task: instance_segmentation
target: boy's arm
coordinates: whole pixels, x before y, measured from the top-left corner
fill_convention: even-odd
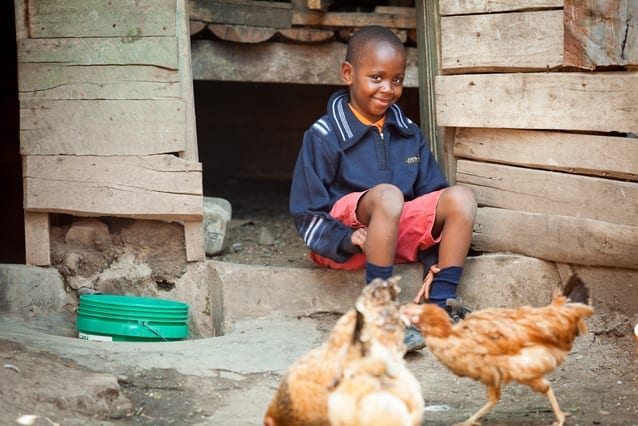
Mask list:
[[[336,161],[331,154],[328,142],[317,137],[310,129],[304,136],[304,140],[294,168],[290,196],[290,203],[289,207],[297,229],[309,249],[318,254],[339,263],[344,262],[350,258],[352,254],[361,252],[360,248],[352,244],[351,237],[354,229],[331,217],[329,213],[332,207],[328,190],[328,186],[336,174]]]

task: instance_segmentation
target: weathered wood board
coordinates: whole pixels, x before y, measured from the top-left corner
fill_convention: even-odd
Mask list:
[[[554,132],[501,129],[467,128],[457,128],[453,150],[454,155],[458,157],[490,162],[494,162],[540,169],[554,170],[605,177],[638,181],[638,139],[633,138]]]
[[[137,38],[147,36],[175,36],[175,14],[176,0],[120,0],[116,2],[106,3],[102,0],[70,0],[60,1],[38,0],[28,0],[29,38],[81,37],[122,37],[132,41]]]
[[[50,219],[47,213],[24,211],[25,235],[25,260],[28,265],[48,266],[51,262],[50,257]]]
[[[209,24],[207,27],[215,36],[223,40],[241,43],[262,43],[272,38],[276,34],[277,30],[273,28],[238,25]]]
[[[45,154],[96,155],[135,155],[174,152],[182,151],[185,147],[185,114],[183,101],[178,99],[171,100],[82,100],[20,101],[20,123],[21,151],[22,155]]]
[[[334,37],[334,31],[330,30],[307,28],[293,28],[289,29],[282,29],[277,32],[285,39],[296,42],[309,43],[320,43],[327,42]]]
[[[552,129],[609,132],[613,131],[638,133],[638,72],[588,74],[582,73],[531,73],[456,75],[437,76],[435,80],[437,126],[507,128],[522,129]]]
[[[594,0],[585,2],[578,0],[566,0],[564,13],[565,17],[564,65],[592,70],[602,66],[627,66],[633,68],[638,67],[638,3],[634,0]]]
[[[345,56],[346,45],[337,42],[315,45],[310,48],[299,44],[279,43],[268,43],[257,46],[198,40],[192,42],[192,66],[193,80],[204,80],[313,84],[334,85],[343,85],[339,71]],[[408,48],[408,61],[404,83],[404,87],[418,87],[418,74],[416,48]]]
[[[458,160],[457,165],[456,183],[470,187],[474,191],[479,205],[551,215],[571,216],[627,225],[638,226],[638,183],[563,173],[530,169],[505,165],[465,160]]]
[[[150,219],[201,221],[203,212],[202,165],[198,163],[184,160],[171,155],[150,156],[24,156],[23,163],[25,190],[24,208],[28,211],[36,211],[72,214],[78,216],[121,216]]]
[[[310,10],[306,11],[292,10],[292,24],[298,26],[348,27],[359,27],[367,25],[379,25],[399,29],[412,29],[416,28],[416,17],[413,15],[407,15],[403,13],[392,14],[357,12],[321,12]]]
[[[539,214],[486,207],[478,208],[471,247],[479,251],[516,253],[547,260],[573,264],[638,269],[638,227],[611,223],[589,219]]]
[[[561,66],[563,61],[563,10],[551,10],[520,13],[502,13],[486,15],[471,15],[442,17],[440,22],[441,28],[441,68],[444,73],[499,71],[542,70],[551,69]]]
[[[178,69],[178,62],[177,41],[175,37],[141,37],[130,40],[119,38],[60,38],[38,39],[20,39],[17,43],[18,63],[54,63],[65,65],[148,65],[174,70]]]
[[[177,0],[176,5],[176,21],[178,53],[180,96],[184,104],[185,116],[184,128],[185,148],[179,152],[181,158],[192,161],[198,161],[199,157],[198,150],[193,82],[191,64],[192,60],[191,51],[191,42],[189,34],[189,17],[188,0]],[[205,260],[205,254],[203,243],[199,249],[199,256],[197,260]],[[187,238],[187,254],[188,260],[196,260],[188,256],[193,252],[188,246],[189,242]],[[199,245],[199,242],[193,242]]]
[[[19,81],[19,95],[22,100],[39,99],[43,100],[84,99],[163,99],[172,98],[179,99],[180,95],[179,78],[178,71],[155,67],[131,65],[125,67],[121,66],[83,66],[52,63],[20,63],[17,68],[22,77]]]
[[[439,13],[442,15],[450,15],[473,14],[499,12],[505,12],[525,10],[533,10],[553,8],[563,8],[564,0],[439,0]]]
[[[292,19],[292,8],[290,3],[262,1],[238,0],[189,0],[190,15],[190,19],[209,23],[277,28],[290,28]]]

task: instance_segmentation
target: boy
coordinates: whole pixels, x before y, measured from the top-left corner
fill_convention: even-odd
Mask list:
[[[420,129],[406,117],[396,103],[402,93],[406,64],[406,50],[399,38],[389,29],[378,26],[366,26],[357,31],[349,41],[345,60],[341,67],[341,77],[348,88],[333,94],[328,103],[327,113],[306,131],[293,173],[290,197],[290,210],[298,230],[310,250],[310,258],[320,266],[348,270],[365,268],[367,284],[375,278],[386,279],[393,275],[393,264],[420,261],[425,264],[425,275],[422,287],[414,299],[417,304],[423,299],[443,307],[454,319],[457,314],[464,316],[465,311],[455,312],[446,304],[446,299],[454,299],[466,256],[469,250],[477,203],[471,190],[458,186],[450,187],[440,171]],[[408,351],[420,349],[425,345],[419,331],[407,328],[405,341]]]

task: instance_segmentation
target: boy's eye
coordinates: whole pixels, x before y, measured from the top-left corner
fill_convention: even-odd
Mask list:
[[[371,75],[371,79],[375,81],[380,81],[382,79],[381,76],[377,75],[373,75],[372,77]]]
[[[393,79],[393,83],[399,85],[401,85],[403,81],[403,78],[401,77],[396,77]]]

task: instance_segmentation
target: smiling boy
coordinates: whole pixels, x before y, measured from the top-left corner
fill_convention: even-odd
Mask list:
[[[421,289],[414,299],[416,303],[426,300],[446,308],[454,321],[466,313],[449,308],[446,300],[456,298],[456,291],[470,244],[477,203],[471,190],[461,186],[450,186],[442,174],[419,127],[407,118],[396,103],[402,95],[406,66],[406,50],[399,38],[389,29],[379,26],[367,26],[358,30],[349,41],[345,60],[341,67],[341,76],[347,88],[333,94],[328,103],[327,112],[306,131],[293,173],[289,207],[299,233],[310,250],[310,258],[319,266],[346,270],[365,269],[366,284],[376,278],[386,279],[392,276],[394,264],[421,261],[426,267]],[[407,329],[406,344],[408,351],[423,348],[424,342],[417,330]]]

